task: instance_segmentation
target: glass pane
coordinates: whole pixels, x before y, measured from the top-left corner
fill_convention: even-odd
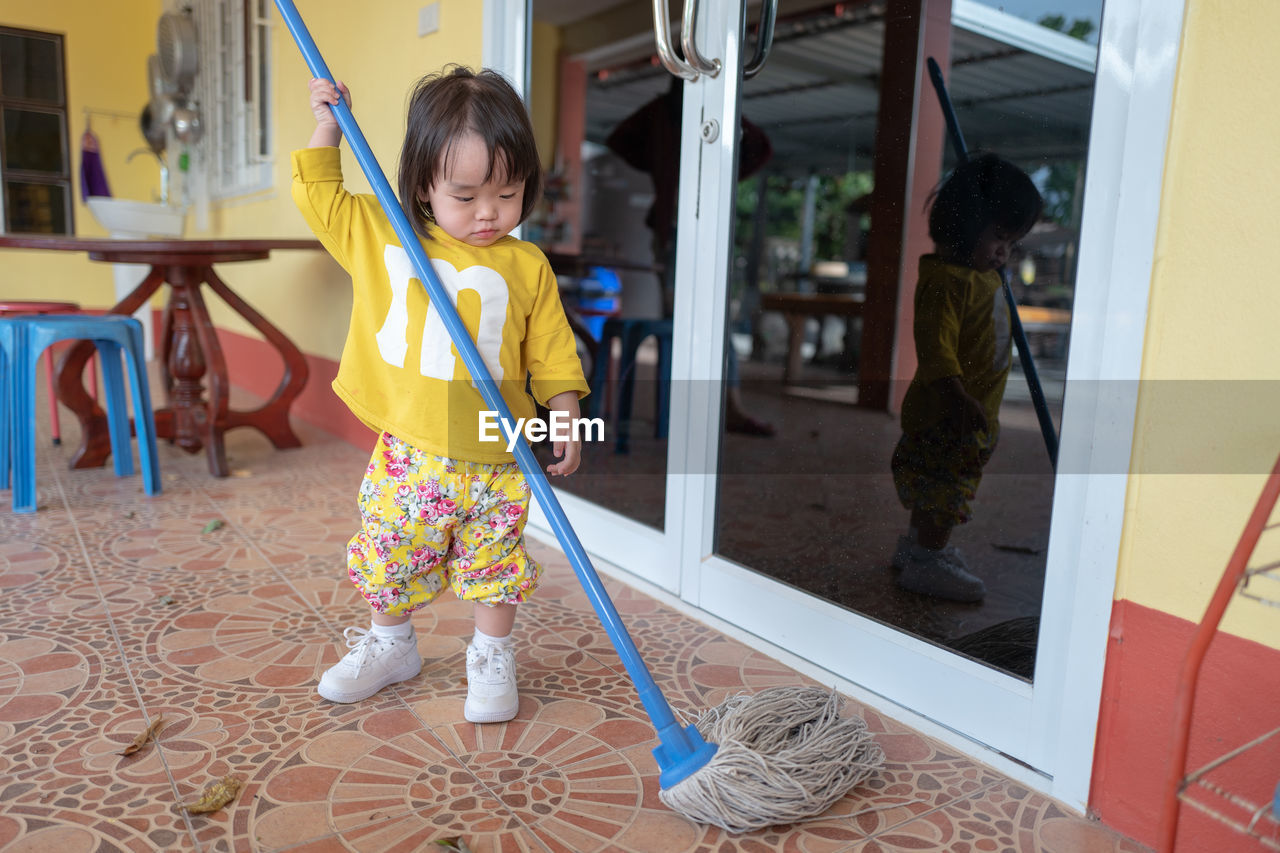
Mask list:
[[[5,187],[6,230],[13,233],[48,234],[67,234],[67,208],[68,188],[67,184],[37,184],[14,181],[6,181]]]
[[[7,97],[27,99],[62,104],[61,65],[57,40],[22,36],[4,32],[0,37],[0,93]]]
[[[982,440],[997,443],[988,463],[971,465],[948,449],[929,456],[933,416],[902,419],[902,395],[916,363],[917,343],[942,337],[913,329],[921,256],[933,251],[923,209],[902,199],[902,187],[874,187],[881,82],[900,61],[913,77],[915,54],[882,60],[885,20],[874,4],[806,9],[807,3],[781,1],[772,52],[762,72],[743,85],[742,112],[769,140],[774,153],[759,173],[739,182],[725,362],[741,377],[725,389],[716,550],[726,558],[844,607],[1023,678],[1032,678],[1055,478],[1016,352],[1001,395],[987,397],[1000,425]],[[1025,22],[992,10],[995,26],[972,31],[952,22],[948,86],[968,145],[997,153],[1027,174],[1046,200],[1044,214],[1005,262],[1053,417],[1059,421],[1072,300],[1082,181],[1091,109],[1093,47],[1059,33],[1029,33]],[[992,325],[994,374],[1009,366],[1009,321],[997,273],[991,272],[964,322],[966,340]],[[935,177],[944,178],[956,161],[942,135],[938,100],[927,86],[918,110],[933,120],[919,150],[935,152]],[[899,378],[885,404],[864,395],[860,372],[870,363]],[[917,242],[905,247],[891,227],[878,232],[871,213],[889,206],[906,216]],[[909,431],[919,452],[894,475],[895,448]],[[900,258],[902,282],[875,279],[885,257]],[[926,528],[907,549],[913,511],[923,514]],[[1030,43],[1032,36],[1056,41],[1050,59]],[[966,275],[976,256],[969,249],[952,277]],[[951,572],[956,552],[967,563],[969,579]],[[863,310],[888,294],[891,310]],[[981,480],[974,499],[963,499],[975,476]],[[896,142],[889,160],[907,147]]]
[[[3,111],[5,170],[21,170],[59,175],[66,175],[67,171],[63,156],[63,145],[62,118],[60,114],[10,108]]]
[[[679,103],[668,104],[670,74],[647,65],[639,68],[597,69],[587,75],[581,148],[581,186],[573,188],[559,171],[548,176],[544,206],[531,220],[526,235],[547,250],[559,279],[566,309],[579,329],[580,351],[593,393],[583,401],[585,415],[603,419],[605,440],[585,443],[580,471],[555,485],[653,528],[664,528],[667,467],[667,404],[670,392],[671,319],[675,216]],[[647,120],[657,110],[663,117],[673,115],[675,124]],[[563,214],[565,204],[578,205],[573,214]]]

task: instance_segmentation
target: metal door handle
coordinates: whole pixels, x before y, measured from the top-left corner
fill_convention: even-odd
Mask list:
[[[660,60],[664,67],[673,75],[688,80],[695,80],[699,75],[698,70],[677,56],[673,50],[670,38],[670,24],[667,6],[667,0],[653,0],[654,24],[656,49]]]
[[[681,25],[681,41],[685,54],[686,60],[694,69],[711,77],[715,77],[720,72],[721,64],[719,59],[708,60],[701,56],[696,47],[694,36],[694,27],[697,14],[698,0],[685,0],[683,19]]]
[[[777,0],[762,0],[760,12],[760,23],[753,57],[743,70],[744,81],[752,78],[762,70],[771,49],[777,12]]]

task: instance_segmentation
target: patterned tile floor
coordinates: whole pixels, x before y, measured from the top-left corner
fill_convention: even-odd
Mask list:
[[[653,735],[621,666],[562,554],[547,545],[532,545],[548,570],[543,590],[518,619],[521,713],[508,724],[479,726],[461,722],[464,647],[471,630],[468,606],[450,598],[414,616],[425,666],[420,677],[354,706],[329,705],[313,693],[317,676],[338,658],[342,627],[366,623],[367,611],[344,577],[341,550],[355,522],[353,498],[367,455],[316,432],[304,432],[305,448],[279,453],[249,430],[228,437],[234,476],[220,481],[207,475],[204,459],[162,445],[164,495],[147,499],[137,476],[117,479],[109,470],[70,471],[66,464],[76,440],[73,423],[63,448],[39,442],[39,512],[20,516],[0,508],[0,848],[10,851],[434,851],[433,840],[462,836],[473,851],[654,851],[660,853],[883,851],[1142,851],[1140,846],[879,713],[849,701],[848,711],[864,715],[888,757],[884,768],[824,815],[807,822],[736,836],[693,824],[659,803]],[[613,580],[605,581],[643,656],[678,714],[690,715],[732,694],[800,680],[787,667]],[[209,815],[188,815],[175,808],[228,774],[244,782],[232,804]],[[129,757],[118,754],[136,735],[162,716],[158,739]]]

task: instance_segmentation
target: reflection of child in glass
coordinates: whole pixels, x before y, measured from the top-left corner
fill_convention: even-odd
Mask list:
[[[334,702],[355,702],[418,674],[422,664],[409,615],[450,587],[459,598],[474,601],[475,635],[465,654],[468,689],[463,716],[475,723],[513,719],[519,705],[511,638],[516,609],[538,585],[539,567],[526,551],[523,533],[531,490],[504,443],[483,442],[478,419],[489,407],[474,387],[387,217],[374,197],[344,190],[338,147],[342,134],[328,106],[349,93],[327,80],[311,80],[310,104],[317,123],[308,148],[293,154],[293,196],[311,229],[352,278],[354,293],[351,321],[334,389],[361,421],[380,433],[358,496],[363,527],[347,545],[348,575],[371,607],[372,629],[346,628],[348,654],[322,675],[319,695]],[[530,120],[516,91],[496,72],[455,68],[421,79],[411,96],[398,176],[401,202],[515,418],[536,415],[524,381],[531,375],[533,392],[548,409],[577,419],[586,384],[551,268],[538,248],[508,235],[534,208],[542,175]],[[579,441],[555,441],[551,474],[569,475],[580,463]]]
[[[1041,213],[1042,199],[1028,176],[1010,162],[988,153],[959,165],[933,195],[928,225],[936,253],[921,257],[914,303],[914,339],[918,365],[902,405],[902,435],[890,464],[900,501],[911,513],[909,533],[900,537],[892,565],[901,570],[896,584],[910,591],[956,601],[979,601],[986,591],[982,580],[970,573],[957,549],[947,544],[954,527],[970,520],[970,504],[999,436],[998,413],[1011,363],[1010,318],[999,271],[1008,260],[1013,245],[1031,229]]]
[[[644,221],[651,231],[654,260],[662,266],[664,313],[670,317],[675,281],[677,200],[679,192],[680,154],[684,80],[673,76],[666,92],[652,99],[619,123],[606,139],[605,145],[632,167],[650,174],[655,196]],[[727,342],[725,372],[725,429],[730,432],[767,437],[776,434],[773,425],[749,415],[741,396],[738,359],[732,344]],[[772,157],[773,149],[765,131],[742,116],[739,148],[738,181],[744,180],[763,168]]]

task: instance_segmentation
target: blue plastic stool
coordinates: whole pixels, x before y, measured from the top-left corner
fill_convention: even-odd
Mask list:
[[[135,318],[117,315],[43,315],[0,318],[0,433],[0,488],[9,488],[12,470],[12,511],[22,513],[36,511],[35,466],[35,376],[37,360],[46,348],[62,340],[92,340],[98,348],[104,380],[106,407],[114,469],[117,476],[133,475],[129,420],[120,352],[127,353],[133,392],[134,414],[145,493],[152,496],[161,493],[155,425],[145,367],[142,326]]]
[[[656,338],[658,346],[658,362],[656,367],[655,438],[663,438],[667,436],[670,399],[670,383],[672,335],[672,320],[666,319],[608,318],[604,324],[592,373],[591,384],[592,393],[588,398],[588,414],[592,417],[599,417],[603,403],[603,389],[606,384],[613,338],[620,338],[622,346],[618,375],[620,382],[617,406],[617,422],[615,452],[620,454],[629,452],[630,425],[635,379],[635,362],[638,348],[645,339],[651,336]]]

